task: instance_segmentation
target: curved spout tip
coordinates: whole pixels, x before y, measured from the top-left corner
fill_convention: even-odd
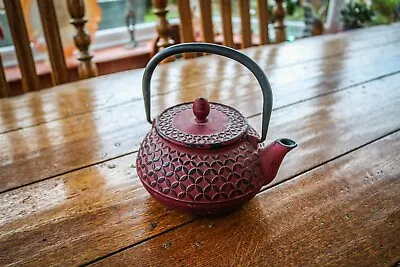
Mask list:
[[[297,143],[294,140],[286,138],[279,138],[281,139],[277,139],[276,142],[280,144],[280,145],[285,147],[291,150],[292,149],[296,147],[297,147]]]
[[[261,165],[264,178],[264,185],[270,183],[275,177],[277,173],[283,159],[288,152],[297,147],[297,143],[294,140],[286,138],[280,138],[275,141],[268,146],[260,149]]]

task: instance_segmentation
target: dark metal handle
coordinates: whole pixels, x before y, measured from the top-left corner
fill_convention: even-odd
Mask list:
[[[247,67],[255,76],[261,87],[263,96],[262,134],[259,142],[263,142],[266,138],[271,115],[273,98],[270,84],[264,72],[252,59],[240,52],[231,48],[215,44],[201,43],[185,43],[172,46],[162,50],[158,53],[150,60],[145,69],[142,82],[142,88],[147,121],[152,124],[150,106],[150,88],[152,75],[156,67],[161,61],[170,56],[181,53],[194,52],[212,53],[233,59]]]

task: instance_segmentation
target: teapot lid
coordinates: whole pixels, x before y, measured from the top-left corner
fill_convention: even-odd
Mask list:
[[[215,148],[231,144],[241,140],[248,130],[248,124],[246,118],[238,111],[232,107],[217,103],[209,102],[204,98],[199,98],[192,102],[180,104],[169,108],[164,111],[156,118],[155,127],[159,135],[165,139],[175,144],[193,148],[205,148],[203,149]]]

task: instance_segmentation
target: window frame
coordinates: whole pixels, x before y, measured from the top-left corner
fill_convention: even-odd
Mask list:
[[[126,25],[121,27],[111,28],[97,31],[94,38],[95,40],[90,46],[90,51],[95,52],[107,48],[124,45],[129,43],[130,39],[128,31]],[[135,25],[135,34],[136,40],[139,44],[147,42],[153,40],[157,36],[156,27],[156,21],[152,22],[148,22],[140,23]],[[10,67],[17,66],[18,62],[14,46],[0,47],[0,51],[2,58],[4,67]],[[45,60],[47,52],[38,51],[31,45],[32,52],[35,62],[39,62]],[[171,24],[174,23],[179,23],[179,18],[175,18],[169,20]]]
[[[129,35],[126,25],[121,27],[111,28],[97,31],[95,34],[95,41],[90,46],[90,51],[94,52],[104,49],[124,45],[129,43]],[[140,44],[142,44],[150,41],[157,37],[156,26],[156,22],[146,22],[135,25],[135,33],[136,41]],[[4,67],[11,67],[19,65],[16,55],[14,46],[0,47],[0,51],[2,58]],[[295,32],[299,33],[303,31],[304,27],[304,22],[300,21],[285,21],[285,25],[293,28]],[[32,45],[32,51],[35,62],[45,61],[47,52],[43,52],[37,51]],[[233,27],[240,27],[240,17],[235,17],[232,19]],[[221,29],[222,19],[219,17],[213,17],[213,22]],[[170,24],[179,24],[180,22],[179,18],[169,19]],[[274,29],[272,24],[269,25],[270,30],[270,34],[273,34]],[[257,24],[257,19],[253,18],[251,21],[252,24]]]

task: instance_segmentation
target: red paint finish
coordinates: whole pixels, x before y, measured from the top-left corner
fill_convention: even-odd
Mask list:
[[[176,114],[172,122],[172,123],[175,128],[179,130],[183,133],[195,136],[198,135],[208,135],[219,134],[226,130],[229,125],[229,119],[227,115],[223,112],[214,109],[210,111],[208,111],[209,115],[205,117],[202,117],[205,113],[197,113],[199,117],[195,116],[194,110],[189,109]],[[203,119],[197,119],[201,118]]]
[[[209,104],[206,99],[198,99],[193,103],[187,103],[173,107],[163,112],[156,120],[150,133],[146,135],[140,146],[136,163],[136,168],[140,179],[146,189],[153,197],[172,208],[199,215],[218,214],[227,212],[237,208],[255,196],[263,185],[267,184],[274,178],[283,159],[287,152],[296,147],[296,143],[289,139],[280,139],[265,148],[259,147],[254,129],[249,126],[245,118],[235,109],[222,105],[214,103]]]
[[[217,207],[234,208],[251,198],[259,191],[264,182],[262,178],[260,161],[256,149],[247,138],[237,144],[216,149],[193,149],[175,145],[161,138],[154,129],[147,135],[142,143],[137,157],[136,168],[140,179],[150,193],[158,199],[171,207],[198,214],[212,214],[221,211]],[[217,203],[216,207],[212,206]]]
[[[193,148],[210,149],[233,144],[243,139],[249,127],[246,118],[240,112],[233,108],[228,106],[216,103],[210,103],[204,99],[197,99],[195,102],[185,103],[168,108],[158,116],[155,121],[155,126],[158,133],[165,139],[177,145]]]
[[[267,146],[259,149],[259,154],[261,158],[261,166],[263,174],[264,182],[263,186],[269,184],[275,177],[278,171],[282,161],[285,155],[291,150],[298,146],[293,140],[285,138],[281,138],[283,139],[279,139]]]
[[[198,122],[203,123],[207,122],[207,120],[206,119],[210,112],[210,105],[208,100],[204,98],[200,97],[201,98],[197,98],[193,103],[193,112]]]

